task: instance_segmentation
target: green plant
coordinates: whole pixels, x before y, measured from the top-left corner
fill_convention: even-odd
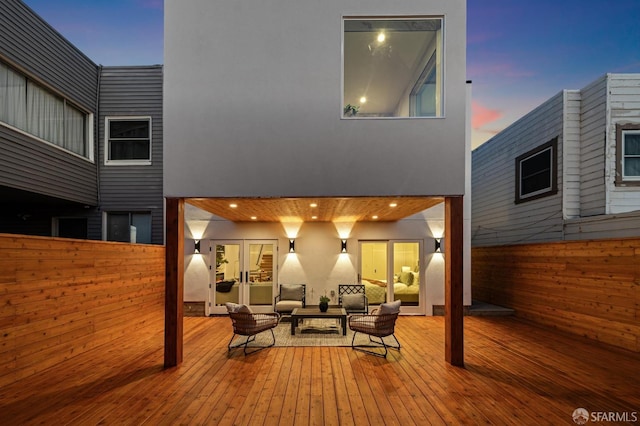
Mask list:
[[[329,303],[330,299],[330,298],[325,295],[321,295],[323,296],[320,296],[320,303]]]
[[[359,106],[348,104],[344,107],[343,112],[345,116],[354,116],[358,113],[359,107]]]

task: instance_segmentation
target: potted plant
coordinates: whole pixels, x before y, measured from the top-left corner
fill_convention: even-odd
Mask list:
[[[344,107],[343,112],[344,116],[351,117],[356,116],[358,112],[359,108],[359,106],[348,104]]]
[[[330,298],[325,295],[321,296],[320,295],[320,299],[319,308],[321,312],[326,312],[328,308],[329,304]]]

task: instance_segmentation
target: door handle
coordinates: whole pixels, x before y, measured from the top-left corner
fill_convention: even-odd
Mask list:
[[[245,282],[248,283],[249,281],[248,271],[245,271]]]

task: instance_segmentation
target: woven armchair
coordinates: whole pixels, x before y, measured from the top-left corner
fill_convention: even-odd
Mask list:
[[[253,353],[265,348],[272,347],[275,343],[275,336],[272,330],[279,324],[280,315],[277,313],[251,313],[229,312],[229,317],[231,318],[233,330],[233,335],[228,345],[228,352],[235,348],[242,347],[245,355]],[[265,331],[270,331],[272,336],[272,343],[265,346],[252,346],[252,351],[247,351],[248,344],[254,341],[256,335]],[[237,335],[246,336],[245,340],[235,345],[231,345]]]
[[[354,333],[352,340],[352,348],[373,355],[386,358],[389,348],[400,350],[401,345],[395,335],[395,324],[399,313],[400,301],[390,303],[382,304],[379,309],[374,309],[371,314],[359,315],[351,315],[348,321],[349,327]],[[369,336],[370,345],[356,345],[354,344],[357,333],[362,333]],[[391,335],[397,344],[389,344],[383,339]],[[385,349],[383,353],[378,350],[381,348]]]

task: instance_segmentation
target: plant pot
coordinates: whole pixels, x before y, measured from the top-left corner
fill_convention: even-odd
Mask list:
[[[320,302],[319,304],[319,308],[321,312],[326,312],[328,309],[328,302]]]

